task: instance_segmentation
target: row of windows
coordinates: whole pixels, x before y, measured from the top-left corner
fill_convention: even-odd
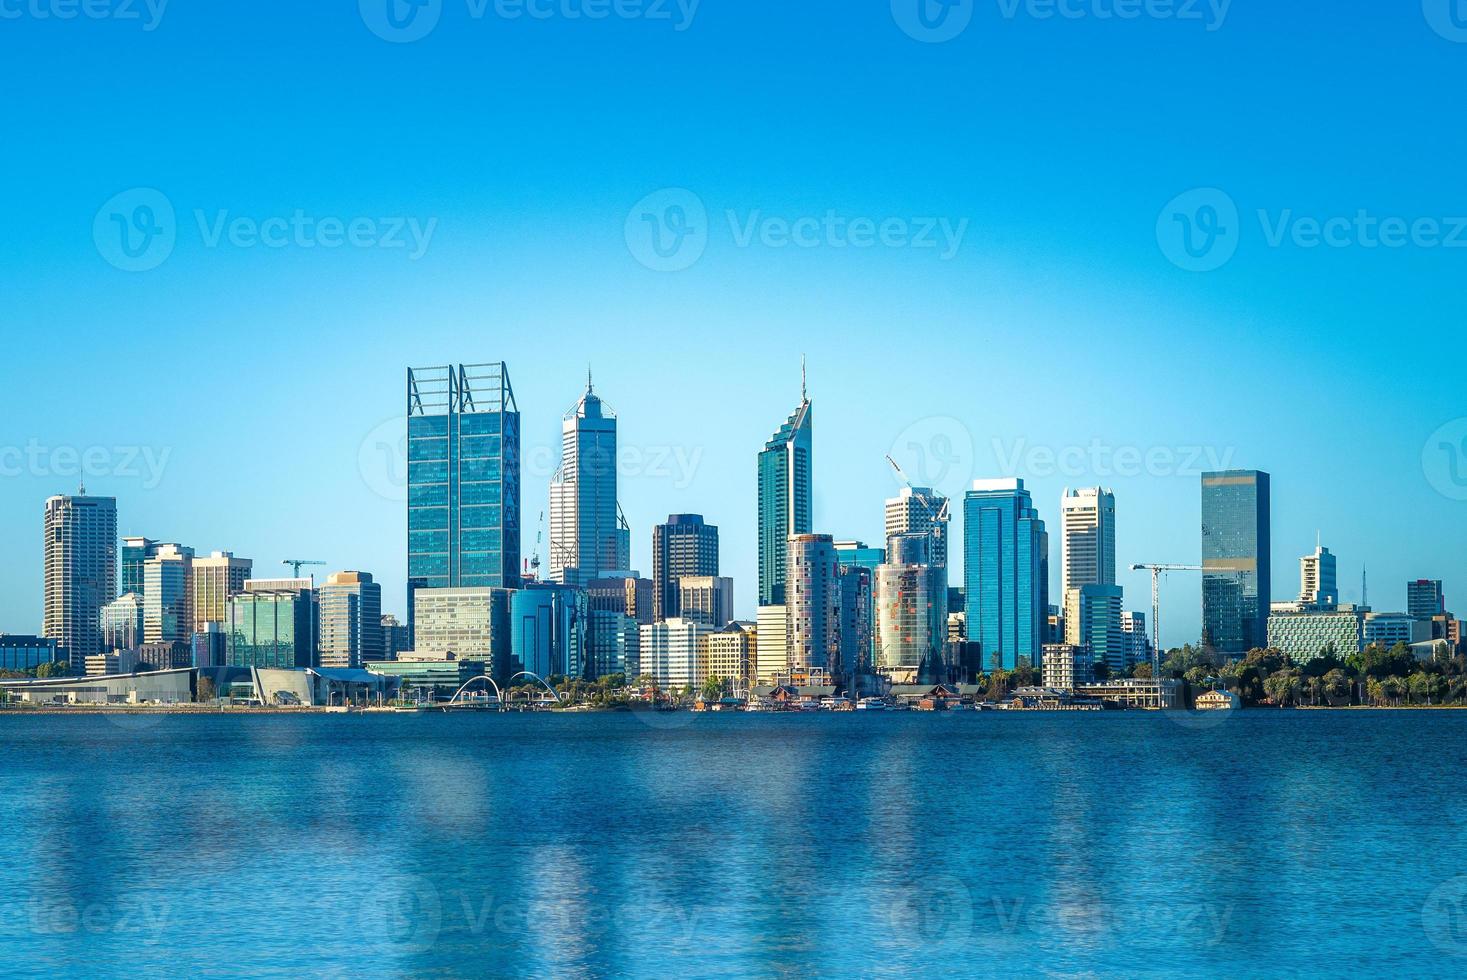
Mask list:
[[[409,508],[428,507],[452,507],[458,502],[466,508],[478,506],[496,506],[503,502],[503,486],[497,482],[484,483],[465,483],[460,485],[457,502],[453,498],[447,483],[419,484],[409,484]]]

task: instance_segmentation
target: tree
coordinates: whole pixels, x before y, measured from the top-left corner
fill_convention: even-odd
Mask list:
[[[1300,678],[1292,672],[1287,670],[1280,670],[1268,676],[1264,682],[1264,689],[1269,698],[1281,708],[1293,704],[1296,700],[1300,685]]]
[[[206,703],[215,700],[217,695],[214,683],[210,677],[204,676],[200,676],[198,680],[197,693],[196,700],[200,703]]]
[[[1152,665],[1149,663],[1142,662],[1133,665],[1130,674],[1132,678],[1141,679],[1152,679]]]
[[[725,681],[720,678],[710,676],[705,682],[702,689],[702,699],[705,703],[715,701],[722,697],[724,690]]]

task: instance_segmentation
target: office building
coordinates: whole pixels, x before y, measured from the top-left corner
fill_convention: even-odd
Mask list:
[[[195,556],[192,548],[174,544],[161,544],[144,564],[144,642],[149,643],[168,643],[188,640],[192,636],[195,612],[193,566]]]
[[[700,642],[703,636],[713,631],[699,624],[678,617],[640,627],[641,676],[651,676],[659,687],[671,690],[679,690],[690,686],[695,692],[706,680],[699,657]]]
[[[1052,644],[1044,646],[1042,657],[1042,683],[1045,688],[1061,691],[1074,691],[1081,685],[1094,683],[1094,661],[1089,652],[1079,646],[1067,644]]]
[[[872,547],[855,540],[835,541],[835,547],[838,560],[843,567],[856,567],[868,569],[874,574],[875,570],[886,561],[886,551],[884,547]]]
[[[505,364],[408,369],[408,632],[415,637],[413,593],[420,588],[517,588],[520,580],[520,417]]]
[[[146,561],[155,556],[159,542],[143,537],[123,537],[119,550],[119,594],[135,594],[142,597],[145,588],[144,577],[144,566]]]
[[[801,403],[766,444],[758,459],[758,520],[759,606],[786,604],[785,579],[788,571],[787,546],[791,537],[811,533],[812,527],[813,407],[803,389]]]
[[[705,523],[702,516],[695,514],[674,514],[663,524],[653,528],[653,594],[653,621],[680,616],[678,605],[678,581],[688,576],[718,576],[720,559],[719,528]]]
[[[1048,569],[1048,533],[1021,479],[977,480],[964,499],[964,580],[968,641],[981,643],[985,669],[1013,669],[1023,662],[1034,666],[1041,660],[1049,604]]]
[[[198,668],[222,667],[228,665],[228,635],[223,623],[209,622],[204,630],[195,632],[191,640],[192,656],[191,666]]]
[[[734,622],[723,629],[703,634],[699,640],[700,671],[707,677],[733,682],[734,689],[746,691],[752,682],[751,666],[754,658],[756,637],[753,624]]]
[[[1336,604],[1328,609],[1300,602],[1287,609],[1288,604],[1275,605],[1268,619],[1267,645],[1288,655],[1295,665],[1303,665],[1330,651],[1341,660],[1364,649],[1365,623],[1369,611],[1366,607]]]
[[[757,683],[773,683],[773,679],[789,672],[789,648],[788,611],[784,605],[758,606],[756,629],[755,648],[753,672]]]
[[[235,558],[231,553],[215,551],[210,556],[193,558],[191,564],[193,607],[193,616],[190,632],[203,632],[209,623],[222,623],[226,620],[228,599],[244,590],[244,583],[251,577],[253,562],[249,559]]]
[[[84,488],[75,496],[53,496],[44,503],[44,636],[53,640],[65,651],[75,671],[81,671],[87,657],[102,653],[101,608],[117,597],[117,519],[115,498],[86,496]]]
[[[679,617],[719,631],[734,619],[734,584],[732,578],[711,576],[685,576],[679,580],[678,601]]]
[[[1128,650],[1128,664],[1149,663],[1152,659],[1152,643],[1147,626],[1146,614],[1138,611],[1123,611],[1121,622],[1121,628]]]
[[[241,593],[229,599],[229,616],[227,624],[227,658],[229,666],[275,668],[309,668],[315,666],[313,597],[309,589],[280,591],[252,590]]]
[[[858,678],[872,674],[875,651],[875,572],[869,568],[841,563],[839,567],[840,604],[840,637],[839,648],[842,670],[854,691]]]
[[[621,610],[592,608],[589,612],[588,659],[591,666],[590,677],[599,678],[622,674],[630,684],[640,674],[640,631],[642,624]]]
[[[1266,644],[1271,595],[1271,483],[1269,474],[1259,471],[1237,470],[1203,474],[1201,482],[1201,530],[1203,577],[1203,644],[1227,656],[1239,656]]]
[[[401,652],[411,652],[412,648],[411,638],[408,633],[406,625],[401,623],[396,616],[388,614],[381,617],[381,624],[383,659],[387,661],[395,660]]]
[[[529,583],[526,587],[513,593],[510,599],[511,652],[518,670],[528,671],[544,679],[559,676],[576,679],[585,678],[588,672],[586,653],[589,617],[586,593],[580,589],[549,583]]]
[[[1419,619],[1406,613],[1392,612],[1369,612],[1366,618],[1363,629],[1365,645],[1389,649],[1400,643],[1408,645],[1432,641],[1432,621]]]
[[[100,616],[103,652],[108,653],[136,648],[144,642],[145,630],[145,605],[140,594],[127,593],[103,607]]]
[[[1072,646],[1081,644],[1078,621],[1074,615],[1078,608],[1077,590],[1086,585],[1112,585],[1116,584],[1115,501],[1113,492],[1103,487],[1076,489],[1066,488],[1061,501],[1061,556],[1062,560],[1061,593],[1069,634],[1064,641]]]
[[[513,594],[510,590],[480,586],[452,589],[418,589],[415,593],[414,619],[417,630],[415,649],[411,652],[415,657],[432,660],[467,659],[490,665],[490,674],[498,679],[509,676],[511,637],[510,601]]]
[[[945,566],[930,565],[931,535],[924,533],[895,536],[889,539],[888,562],[877,569],[875,583],[876,670],[890,676],[897,683],[914,683],[934,677],[947,637],[947,579]]]
[[[621,612],[640,625],[654,621],[655,597],[653,580],[639,577],[635,572],[619,577],[604,577],[588,583],[585,589],[590,611],[610,611]]]
[[[831,536],[822,534],[799,534],[791,537],[787,543],[787,572],[784,586],[788,621],[788,663],[792,671],[807,671],[815,667],[833,674],[840,673],[840,605],[839,566]]]
[[[931,536],[929,564],[946,567],[948,552],[948,527],[950,519],[950,501],[930,488],[920,487],[904,487],[897,497],[885,500],[885,538],[917,534]]]
[[[324,668],[358,669],[363,662],[384,660],[381,604],[381,587],[370,574],[357,571],[342,571],[330,575],[318,591],[320,623],[320,666]]]
[[[10,634],[0,634],[0,672],[21,673],[32,671],[43,665],[60,662],[66,654],[55,638]]]
[[[549,509],[550,581],[580,588],[611,571],[630,568],[629,537],[620,520],[617,496],[617,419],[596,394],[588,374],[586,393],[563,418],[561,465],[551,479]]]
[[[1323,609],[1334,608],[1339,602],[1336,557],[1326,548],[1318,545],[1314,553],[1300,558],[1300,592],[1298,601],[1302,606]]]
[[[1407,583],[1407,614],[1416,618],[1429,620],[1435,617],[1444,615],[1446,611],[1442,581],[1421,579]]]
[[[1120,586],[1090,584],[1073,591],[1077,598],[1077,606],[1079,646],[1087,651],[1097,665],[1104,664],[1112,677],[1124,676],[1130,666],[1131,643],[1123,631],[1123,591]]]

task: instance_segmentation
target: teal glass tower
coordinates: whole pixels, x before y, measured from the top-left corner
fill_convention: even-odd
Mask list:
[[[769,441],[758,457],[759,601],[760,606],[785,604],[787,540],[791,535],[812,533],[811,499],[813,431],[812,405],[802,387],[802,402]]]
[[[414,635],[414,593],[421,588],[518,587],[520,578],[520,418],[506,365],[498,363],[408,370],[408,634]]]
[[[1248,470],[1203,473],[1201,492],[1201,546],[1203,570],[1203,644],[1227,655],[1242,655],[1254,648],[1268,646],[1267,629],[1271,598],[1271,481],[1268,473]]]
[[[1023,663],[1040,667],[1049,602],[1048,534],[1021,479],[977,480],[964,499],[964,577],[968,639],[980,644],[984,668],[1011,670]]]

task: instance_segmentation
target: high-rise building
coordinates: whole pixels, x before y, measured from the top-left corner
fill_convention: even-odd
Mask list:
[[[514,593],[506,589],[486,587],[468,587],[455,589],[420,589],[415,592],[417,634],[412,654],[419,659],[434,660],[460,659],[483,663],[498,681],[515,672],[510,667],[511,631],[510,600]]]
[[[1115,499],[1112,491],[1099,487],[1065,490],[1061,502],[1061,550],[1062,564],[1061,587],[1068,633],[1064,642],[1080,646],[1079,625],[1073,614],[1078,608],[1078,590],[1085,585],[1114,585],[1116,581]]]
[[[396,616],[388,614],[381,617],[383,660],[388,661],[396,660],[399,653],[412,651],[411,637],[407,634],[407,627],[398,620]]]
[[[1235,470],[1203,474],[1201,482],[1201,527],[1203,578],[1203,644],[1229,656],[1239,656],[1267,644],[1267,622],[1271,600],[1271,491],[1269,474],[1259,471]]]
[[[753,670],[754,678],[759,683],[770,683],[778,676],[787,674],[789,670],[789,636],[787,607],[783,605],[758,606]]]
[[[244,590],[244,583],[251,577],[253,562],[249,559],[235,558],[231,553],[216,551],[206,557],[195,557],[191,563],[193,606],[192,632],[204,632],[208,623],[222,623],[226,620],[228,599]]]
[[[700,646],[699,653],[700,669],[706,678],[715,678],[732,682],[737,689],[747,689],[751,682],[751,664],[754,654],[755,632],[752,624],[735,622],[721,630],[704,634],[699,640]]]
[[[876,669],[899,683],[915,683],[934,674],[947,638],[947,567],[930,564],[931,535],[924,533],[895,536],[889,539],[888,562],[877,569],[875,587]]]
[[[839,566],[832,537],[824,534],[798,534],[790,537],[787,546],[787,572],[784,586],[788,619],[788,662],[792,671],[807,671],[815,667],[833,674],[840,672],[840,603]]]
[[[370,574],[357,571],[343,571],[331,574],[319,589],[320,617],[320,663],[322,667],[357,669],[365,662],[384,661],[381,603],[381,587]]]
[[[680,618],[699,623],[713,630],[721,630],[734,619],[734,583],[731,577],[703,576],[684,576],[679,581],[679,597],[678,604]]]
[[[1081,685],[1094,682],[1094,662],[1089,653],[1079,646],[1068,644],[1049,644],[1043,650],[1042,678],[1044,687],[1061,691],[1072,691]]]
[[[874,574],[875,570],[886,561],[886,548],[871,547],[860,541],[850,540],[835,542],[837,557],[842,566],[866,568]]]
[[[144,592],[144,564],[150,558],[155,556],[159,542],[143,537],[124,537],[119,550],[119,564],[120,568],[119,593],[124,595],[130,593],[142,596]]]
[[[700,640],[711,631],[703,625],[679,618],[673,618],[640,627],[640,666],[642,675],[651,676],[660,687],[677,690],[686,687],[699,688],[706,680],[699,657]]]
[[[1415,618],[1428,619],[1438,616],[1444,615],[1446,611],[1442,581],[1421,579],[1407,583],[1407,614]]]
[[[1314,553],[1300,558],[1301,587],[1298,601],[1301,605],[1322,609],[1330,609],[1339,604],[1336,557],[1326,548],[1318,545]]]
[[[1152,644],[1147,628],[1146,613],[1138,611],[1124,611],[1122,615],[1121,628],[1128,647],[1128,665],[1151,662],[1152,657],[1151,648]]]
[[[875,625],[875,572],[870,568],[842,563],[839,572],[840,598],[840,660],[842,668],[854,692],[860,676],[870,675],[873,669]]]
[[[174,544],[161,544],[144,564],[144,642],[149,644],[183,642],[190,639],[193,633],[194,603],[194,580],[192,567],[195,557],[193,548]]]
[[[408,627],[414,634],[414,592],[420,588],[517,588],[520,580],[520,417],[505,364],[408,369]]]
[[[551,583],[529,583],[526,587],[513,593],[510,600],[511,649],[519,670],[529,671],[546,680],[555,675],[578,679],[587,677],[589,670],[586,654],[589,617],[586,593],[580,589]]]
[[[229,666],[272,668],[308,668],[316,666],[314,655],[313,598],[309,589],[278,591],[257,590],[240,593],[229,600],[229,619],[227,625],[227,657]]]
[[[785,605],[785,577],[788,571],[787,546],[791,537],[810,533],[812,528],[813,407],[803,390],[801,403],[763,448],[758,459],[759,605]]]
[[[640,673],[640,632],[642,624],[621,610],[592,608],[589,612],[588,653],[592,677],[598,678],[621,674],[631,683]]]
[[[51,496],[44,505],[44,636],[55,640],[69,659],[75,673],[81,672],[86,658],[102,653],[101,608],[117,597],[117,519],[115,498],[86,496],[84,487],[76,496]]]
[[[102,648],[105,653],[134,649],[144,643],[145,629],[145,605],[141,594],[127,593],[102,608],[100,621],[103,638]]]
[[[310,627],[308,632],[310,649],[310,657],[312,665],[318,664],[320,624],[320,611],[319,596],[312,576],[301,578],[250,579],[245,581],[243,594],[288,593],[299,595],[308,611]]]
[[[653,621],[679,616],[678,599],[678,581],[685,576],[719,576],[719,531],[717,526],[706,524],[702,516],[695,514],[674,514],[663,524],[655,526],[653,532]]]
[[[563,418],[561,465],[551,480],[549,518],[550,556],[548,577],[554,582],[580,587],[610,572],[630,568],[629,537],[621,523],[617,497],[617,418],[595,393],[588,374],[586,393]]]
[[[1041,660],[1049,606],[1048,533],[1021,479],[977,480],[964,499],[964,579],[968,641],[980,643],[985,668],[1013,670],[1022,662],[1037,666]]]
[[[1072,591],[1078,596],[1078,624],[1079,646],[1088,651],[1094,663],[1107,665],[1111,677],[1121,677],[1131,665],[1131,644],[1123,629],[1123,591],[1120,586],[1089,584]]]
[[[930,488],[920,487],[904,487],[897,496],[885,502],[885,534],[888,539],[900,535],[923,534],[931,536],[929,564],[946,567],[948,562],[948,527],[950,520],[949,500]]]
[[[588,597],[589,609],[594,612],[599,610],[621,612],[639,625],[654,622],[654,585],[652,580],[643,578],[634,573],[618,577],[605,577],[588,583],[585,588]]]

